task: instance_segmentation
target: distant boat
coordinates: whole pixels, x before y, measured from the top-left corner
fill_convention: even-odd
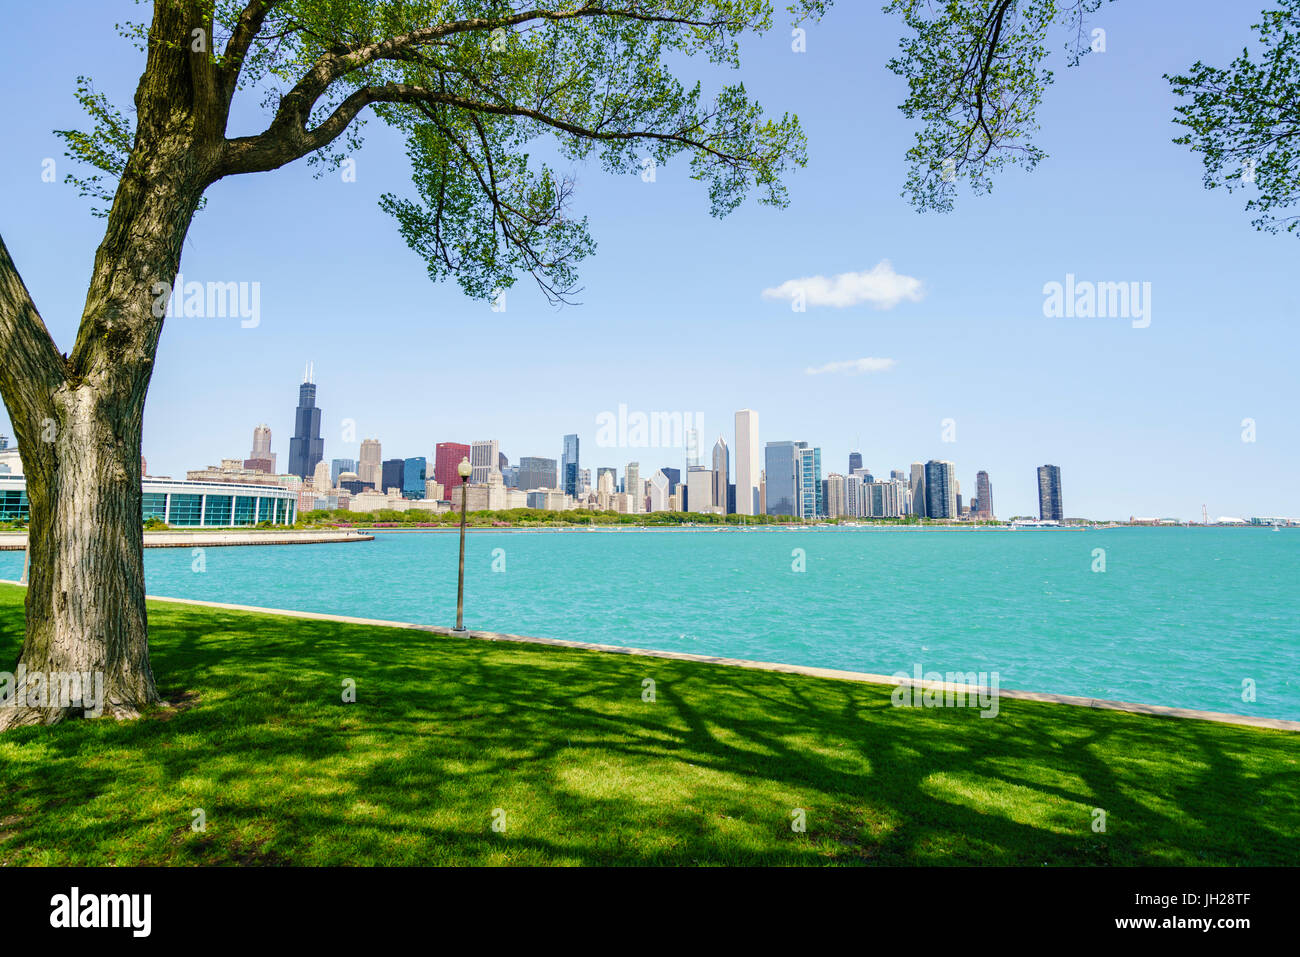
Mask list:
[[[1012,522],[1010,527],[1014,530],[1023,528],[1028,529],[1061,530],[1082,530],[1083,526],[1068,525],[1052,520],[1023,520]]]

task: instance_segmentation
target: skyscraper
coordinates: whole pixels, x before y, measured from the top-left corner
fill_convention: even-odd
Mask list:
[[[381,443],[376,439],[365,439],[361,442],[357,472],[359,481],[378,491],[385,491],[382,487],[382,454]]]
[[[852,475],[855,471],[863,468],[862,460],[862,456],[860,452],[855,451],[849,453],[849,470],[848,474]]]
[[[469,445],[451,442],[442,442],[435,446],[435,480],[442,486],[444,498],[450,499],[452,489],[459,487],[462,482],[457,470],[461,461],[469,457],[471,450]]]
[[[797,480],[797,494],[798,516],[803,519],[814,519],[825,515],[825,503],[821,475],[820,448],[808,447],[806,443],[799,443],[796,478]]]
[[[300,385],[299,400],[295,416],[295,432],[291,440],[289,455],[289,474],[297,475],[305,481],[313,475],[316,464],[323,459],[323,439],[321,433],[321,410],[316,407],[316,389],[312,366],[309,362],[305,374],[304,382]]]
[[[955,519],[957,516],[955,465],[950,461],[929,460],[924,467],[925,514],[931,519]]]
[[[712,513],[717,511],[717,507],[712,503],[713,487],[713,471],[709,467],[697,466],[688,467],[686,476],[687,508],[690,512],[701,513]]]
[[[563,436],[562,471],[560,478],[563,484],[563,489],[567,495],[576,498],[579,493],[581,482],[579,456],[579,437],[575,433]]]
[[[863,478],[859,475],[848,475],[844,479],[845,514],[849,517],[859,517],[863,515]]]
[[[659,470],[648,480],[649,506],[649,512],[668,511],[668,500],[670,493],[668,487],[669,481],[663,470]]]
[[[424,499],[426,495],[427,461],[425,457],[411,457],[404,460],[403,480],[402,489],[404,498],[418,500]]]
[[[631,498],[631,512],[636,513],[643,512],[645,508],[643,484],[640,478],[639,469],[639,462],[629,462],[625,467],[625,491]]]
[[[382,462],[381,477],[381,483],[376,489],[385,493],[391,488],[403,489],[404,483],[404,472],[405,460],[400,458],[394,458]]]
[[[922,518],[927,517],[924,472],[924,465],[918,461],[910,464],[910,476],[909,480],[912,502],[912,509],[911,514]]]
[[[523,490],[540,489],[558,489],[557,465],[556,460],[547,458],[524,456],[519,459],[517,478],[517,487]]]
[[[488,484],[491,476],[500,474],[500,453],[498,440],[478,440],[471,443],[470,459],[472,468],[470,482],[474,484]]]
[[[688,473],[691,468],[700,464],[700,444],[699,431],[697,428],[685,429],[685,462]]]
[[[1060,468],[1054,465],[1045,465],[1037,468],[1039,491],[1040,520],[1063,522],[1064,518],[1061,491]]]
[[[826,516],[830,518],[836,518],[850,515],[846,494],[846,477],[838,473],[830,473],[826,480]]]
[[[330,476],[331,480],[331,487],[337,487],[340,474],[344,472],[350,472],[355,473],[357,466],[356,461],[352,459],[340,458],[332,459]]]
[[[796,491],[797,452],[807,443],[789,441],[767,442],[765,449],[765,471],[766,514],[793,516],[798,514]]]
[[[722,514],[727,514],[728,498],[728,486],[730,482],[730,452],[724,438],[720,435],[715,443],[712,452],[713,489],[712,504],[720,509]]]
[[[762,467],[760,456],[758,412],[748,409],[735,412],[736,508],[738,514],[751,515],[760,514],[759,490],[760,474]]]
[[[253,434],[253,442],[249,457],[244,463],[244,467],[250,469],[260,469],[270,474],[276,474],[276,455],[271,450],[272,433],[268,425],[262,424],[256,427]]]
[[[982,470],[977,473],[976,484],[976,495],[978,510],[975,517],[982,519],[990,519],[994,517],[992,502],[991,483],[987,472]]]
[[[330,466],[323,460],[317,464],[313,474],[312,483],[314,490],[319,493],[327,491],[333,487],[330,477]]]

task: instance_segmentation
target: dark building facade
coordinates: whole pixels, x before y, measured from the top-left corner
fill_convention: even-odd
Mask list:
[[[525,491],[533,489],[558,489],[557,461],[553,459],[538,457],[523,456],[519,461],[517,476],[517,487]]]
[[[579,437],[575,434],[568,434],[563,437],[562,472],[561,479],[563,483],[563,489],[567,495],[577,497],[580,483]]]
[[[288,474],[296,475],[305,480],[312,478],[316,465],[323,459],[323,439],[321,433],[321,410],[316,407],[316,387],[309,372],[307,380],[300,385],[299,400],[295,416],[295,432],[290,442]]]
[[[860,452],[851,452],[849,455],[849,470],[848,474],[851,475],[857,470],[862,468],[862,456]]]
[[[391,488],[403,489],[404,485],[405,460],[400,458],[382,461],[381,486],[380,491],[386,492]]]
[[[1040,521],[1064,521],[1061,491],[1060,468],[1054,465],[1044,465],[1037,469],[1039,489]]]
[[[977,473],[976,484],[976,498],[972,503],[972,508],[979,518],[989,519],[993,518],[991,483],[987,472],[982,470]]]

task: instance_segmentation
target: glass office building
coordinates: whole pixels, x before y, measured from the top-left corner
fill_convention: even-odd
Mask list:
[[[557,460],[541,457],[531,457],[525,456],[520,458],[517,475],[516,487],[525,491],[533,489],[557,489],[558,483]]]
[[[425,457],[411,457],[404,460],[402,492],[404,498],[414,500],[424,499],[426,492],[425,485],[427,473],[427,461]]]
[[[766,443],[765,450],[766,497],[766,513],[770,515],[798,516],[799,512],[799,501],[797,495],[798,480],[797,476],[799,451],[808,445],[804,442],[781,441]]]
[[[579,438],[577,434],[568,434],[563,437],[562,470],[563,489],[567,495],[575,497],[579,494],[580,477],[579,456]]]
[[[275,486],[145,479],[142,483],[142,520],[156,518],[173,527],[227,527],[250,526],[266,521],[278,525],[292,525],[296,519],[297,495],[291,490]],[[25,479],[23,475],[0,475],[0,520],[27,520],[29,516]]]
[[[799,443],[798,458],[798,514],[801,519],[813,519],[821,517],[826,513],[821,475],[820,448],[810,448],[804,443]]]
[[[390,488],[404,489],[405,485],[404,477],[405,459],[396,458],[383,461],[381,471],[381,483],[377,491],[387,493]]]
[[[924,466],[924,488],[926,499],[926,516],[932,519],[957,519],[955,465],[950,461],[930,460]]]

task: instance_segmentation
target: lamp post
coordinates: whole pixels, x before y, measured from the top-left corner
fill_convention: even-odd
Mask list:
[[[457,465],[457,472],[461,479],[460,485],[462,502],[460,529],[459,563],[457,597],[457,611],[456,626],[453,633],[458,635],[467,636],[469,631],[463,626],[463,593],[465,558],[465,542],[467,503],[467,482],[473,471],[467,456]]]

